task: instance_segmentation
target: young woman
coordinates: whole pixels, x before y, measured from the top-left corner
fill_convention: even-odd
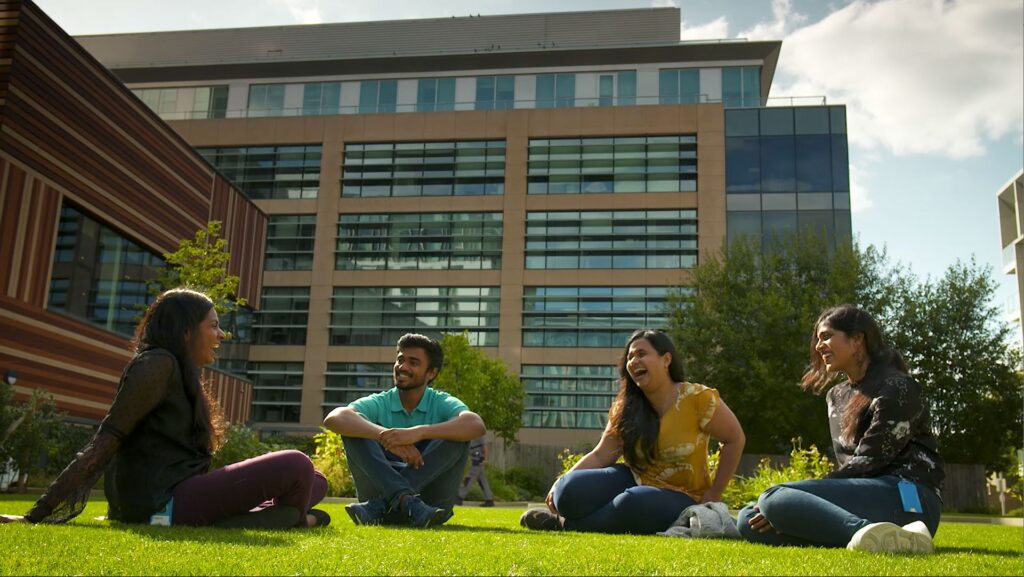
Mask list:
[[[326,479],[315,471],[309,457],[298,451],[278,451],[208,472],[212,454],[219,447],[225,426],[217,403],[200,381],[200,367],[214,361],[215,350],[225,337],[212,302],[205,294],[185,289],[165,291],[151,304],[136,330],[134,345],[135,354],[124,369],[113,403],[94,437],[66,468],[25,516],[1,516],[0,522],[62,523],[78,515],[84,508],[93,485],[105,473],[105,492],[109,507],[108,518],[121,522],[266,528],[304,527],[327,524],[330,519],[325,512],[310,509],[326,495]]]
[[[554,483],[547,497],[548,509],[531,509],[522,516],[521,525],[532,529],[589,531],[594,532],[650,534],[667,529],[686,507],[699,503],[719,501],[739,462],[745,439],[739,422],[714,389],[685,381],[681,361],[670,338],[661,331],[639,330],[631,334],[619,366],[620,388],[609,414],[609,422],[597,446]],[[714,481],[710,478],[707,455],[709,436],[721,442],[720,462]],[[620,455],[626,464],[615,464]]]
[[[802,387],[819,395],[842,374],[848,379],[827,391],[828,416],[838,468],[823,479],[779,484],[761,494],[756,505],[740,510],[737,527],[747,540],[774,545],[812,545],[874,551],[927,553],[932,551],[932,537],[938,528],[941,505],[939,490],[945,473],[931,429],[928,405],[918,384],[910,376],[900,355],[886,345],[877,325],[869,314],[849,304],[825,310],[816,322],[811,338],[810,365],[802,380]]]

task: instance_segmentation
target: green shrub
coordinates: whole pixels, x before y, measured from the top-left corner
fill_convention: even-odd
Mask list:
[[[558,456],[559,461],[561,462],[562,468],[559,476],[563,475],[569,471],[577,462],[581,460],[585,453],[576,453],[568,448],[561,450]]]
[[[322,428],[320,432],[313,437],[315,452],[312,458],[315,467],[326,477],[328,484],[328,496],[337,497],[355,497],[355,485],[348,466],[343,444],[340,435]]]
[[[505,470],[504,477],[505,482],[517,490],[521,500],[542,500],[546,494],[552,482],[547,472],[541,466],[512,466]]]
[[[311,457],[315,455],[316,446],[313,435],[292,435],[277,433],[265,437],[262,441],[270,451],[290,450],[297,450]]]
[[[212,458],[211,469],[216,469],[231,464],[268,453],[271,449],[259,440],[257,433],[243,424],[233,422],[226,431],[224,442]]]
[[[801,480],[821,478],[832,470],[832,464],[825,455],[820,454],[816,446],[812,444],[808,449],[802,449],[801,438],[793,439],[793,446],[788,464],[780,468],[773,467],[769,458],[762,459],[753,475],[749,477],[734,476],[723,495],[723,500],[730,508],[739,508],[745,505],[755,503],[758,497],[763,491],[776,484]],[[717,451],[709,455],[709,469],[713,477],[717,468],[719,455]]]
[[[511,501],[526,500],[522,496],[518,488],[509,484],[503,476],[503,472],[499,469],[485,465],[485,473],[495,501]],[[483,500],[483,494],[478,483],[474,480],[465,498],[466,500],[475,501]]]

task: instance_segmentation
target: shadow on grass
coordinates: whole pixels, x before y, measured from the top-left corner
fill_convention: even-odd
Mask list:
[[[966,554],[980,556],[991,555],[995,556],[1020,558],[1022,553],[1018,550],[1008,549],[984,549],[965,547],[945,546],[935,547],[935,554]]]
[[[514,529],[499,527],[485,527],[466,525],[454,525],[446,524],[438,528],[438,530],[464,532],[486,532],[493,533],[516,534],[527,534],[523,531]]]
[[[283,535],[293,530],[251,532],[246,530],[211,527],[197,527],[187,526],[165,527],[113,522],[101,524],[77,525],[82,528],[119,531],[155,541],[169,541],[212,542],[223,544],[256,545],[280,547],[291,546],[295,544]],[[303,534],[314,534],[322,532],[322,529],[299,530]]]

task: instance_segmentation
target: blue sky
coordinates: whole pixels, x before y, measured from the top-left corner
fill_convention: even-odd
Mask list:
[[[854,230],[862,243],[886,247],[891,257],[920,276],[939,276],[951,263],[973,257],[990,268],[1001,287],[998,305],[1016,293],[1009,276],[1002,274],[996,193],[1024,164],[1024,3],[1019,0],[642,0],[563,0],[557,3],[538,0],[251,0],[178,0],[171,5],[161,0],[91,0],[86,11],[81,0],[35,0],[45,11],[71,35],[374,20],[643,7],[673,5],[682,8],[682,39],[736,38],[783,40],[783,49],[770,96],[825,96],[830,104],[847,104]]]

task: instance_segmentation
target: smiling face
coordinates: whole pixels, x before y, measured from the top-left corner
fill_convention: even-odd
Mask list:
[[[400,390],[411,390],[424,386],[437,375],[437,369],[430,367],[429,358],[425,350],[416,346],[398,350],[394,367],[394,384]]]
[[[858,334],[850,336],[841,330],[834,329],[826,323],[818,325],[817,334],[817,343],[814,349],[821,357],[827,371],[832,372],[842,372],[849,375],[851,371],[858,372],[858,351],[863,348],[863,334]]]
[[[661,384],[665,384],[670,381],[668,368],[671,361],[671,353],[659,354],[646,338],[638,338],[630,343],[627,353],[626,362],[626,369],[633,381],[643,390],[650,390]]]
[[[196,365],[202,366],[212,363],[215,359],[215,351],[226,336],[224,332],[220,327],[218,314],[212,306],[205,318],[200,322],[190,340],[191,353]]]

